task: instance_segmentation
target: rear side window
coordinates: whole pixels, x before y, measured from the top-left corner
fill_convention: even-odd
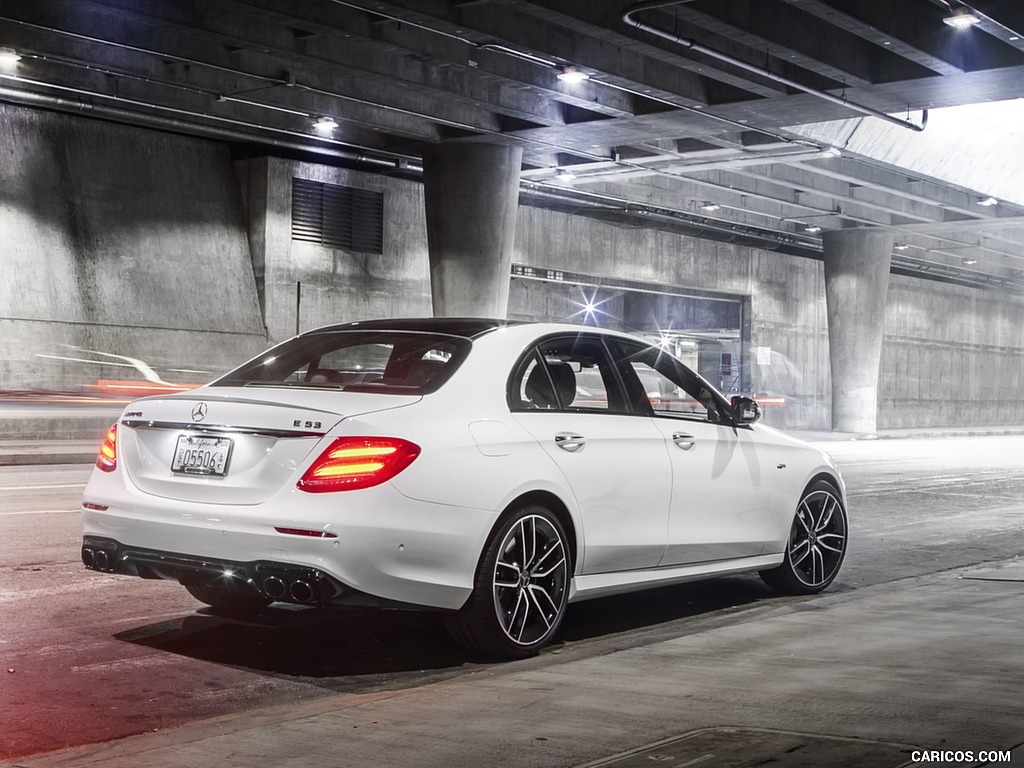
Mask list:
[[[347,330],[308,334],[283,343],[214,382],[212,386],[262,386],[319,388],[391,394],[424,394],[435,391],[447,380],[468,354],[472,342],[462,337],[411,331],[371,331]]]
[[[603,412],[621,413],[626,411],[625,402],[608,354],[600,338],[581,335],[549,339],[541,343],[523,359],[511,378],[508,400],[511,409],[518,411],[540,410],[544,411]]]

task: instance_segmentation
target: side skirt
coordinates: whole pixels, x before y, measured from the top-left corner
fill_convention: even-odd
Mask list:
[[[625,593],[734,573],[751,572],[774,567],[782,563],[785,554],[780,552],[775,554],[705,563],[637,571],[616,572],[575,576],[568,602],[577,602],[589,599]]]

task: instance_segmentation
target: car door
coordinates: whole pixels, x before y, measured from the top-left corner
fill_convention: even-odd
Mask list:
[[[766,449],[749,426],[734,426],[724,415],[729,406],[710,386],[676,359],[655,347],[623,340],[614,346],[618,365],[628,389],[639,388],[632,401],[649,412],[651,423],[662,437],[671,458],[673,482],[667,547],[660,565],[666,566],[710,562],[761,554],[773,495],[765,480]]]
[[[599,334],[574,334],[546,339],[525,355],[510,380],[509,403],[515,419],[534,437],[560,469],[571,488],[580,517],[582,562],[579,572],[589,574],[657,567],[665,551],[672,485],[672,468],[662,435],[649,418],[631,414],[624,398],[623,389]]]

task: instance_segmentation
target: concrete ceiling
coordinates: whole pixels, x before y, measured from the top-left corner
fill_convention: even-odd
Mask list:
[[[895,232],[894,272],[1024,293],[1024,191],[1012,171],[1024,162],[1012,132],[998,133],[1010,160],[994,158],[992,174],[980,178],[951,146],[924,143],[939,109],[1024,97],[1024,4],[1018,0],[899,0],[698,0],[633,4],[612,0],[1,0],[0,47],[13,48],[22,59],[0,64],[0,100],[229,140],[238,153],[281,152],[402,175],[418,174],[422,146],[443,140],[515,142],[524,148],[523,201],[629,224],[657,227],[814,258],[820,257],[820,233],[806,228],[883,227]],[[329,137],[318,136],[310,125],[316,116],[331,116],[338,126]],[[979,22],[958,31],[942,19],[971,11]],[[557,78],[568,67],[590,77],[575,84]],[[992,194],[997,205],[977,204]]]

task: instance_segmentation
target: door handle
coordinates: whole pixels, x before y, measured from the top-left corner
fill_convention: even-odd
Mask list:
[[[691,435],[684,433],[673,433],[672,439],[676,446],[681,449],[687,451],[692,449],[696,443],[696,439]]]
[[[585,445],[585,437],[571,432],[560,432],[555,435],[555,442],[556,446],[568,452],[573,453],[582,449]]]

